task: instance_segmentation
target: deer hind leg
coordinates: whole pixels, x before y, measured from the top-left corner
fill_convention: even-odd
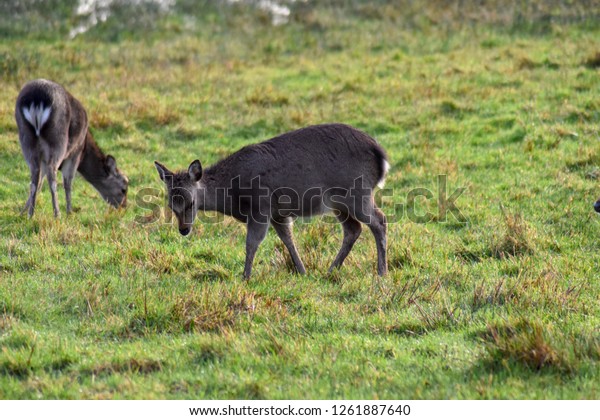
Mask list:
[[[34,213],[35,205],[37,194],[41,186],[42,179],[40,166],[37,162],[30,165],[31,179],[29,196],[24,208],[21,212],[22,215],[26,211],[28,212],[28,216],[32,217]]]
[[[76,173],[77,163],[74,159],[64,161],[61,166],[61,170],[63,177],[63,181],[65,193],[66,201],[66,210],[67,214],[70,214],[72,210],[71,192],[72,190],[72,182]]]
[[[377,249],[378,261],[378,273],[381,277],[387,274],[387,259],[386,255],[387,239],[387,224],[385,215],[380,209],[376,207],[374,202],[373,197],[365,197],[362,201],[362,208],[358,209],[355,209],[356,218],[367,225],[368,225],[375,239]]]
[[[383,276],[387,274],[387,259],[386,255],[387,239],[387,225],[386,218],[382,211],[376,207],[373,207],[373,211],[371,217],[371,223],[368,225],[375,239],[377,248],[378,260],[378,272],[379,276]]]
[[[329,272],[341,266],[352,248],[354,244],[360,235],[362,230],[360,222],[348,214],[346,213],[341,213],[336,216],[342,225],[343,231],[343,238],[342,245],[338,253],[330,267]]]
[[[299,255],[293,239],[292,230],[292,224],[290,219],[288,219],[283,221],[279,222],[273,220],[271,223],[279,237],[282,241],[288,250],[296,269],[298,273],[303,275],[307,273]]]
[[[49,184],[52,200],[53,210],[55,218],[58,218],[60,214],[58,202],[57,191],[57,180],[56,182],[57,175],[57,171],[56,167],[52,166],[47,166],[46,175]]]

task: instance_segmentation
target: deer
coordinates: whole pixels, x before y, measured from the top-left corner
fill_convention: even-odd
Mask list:
[[[329,272],[341,266],[361,233],[361,224],[367,225],[373,234],[377,250],[377,272],[380,277],[387,274],[386,245],[386,216],[375,204],[374,191],[376,186],[383,187],[386,175],[390,167],[385,150],[369,135],[348,125],[336,123],[311,126],[283,134],[260,143],[246,146],[204,170],[199,159],[194,160],[186,170],[173,172],[156,160],[155,167],[166,188],[168,206],[176,217],[180,234],[184,236],[188,235],[199,210],[219,212],[246,224],[246,253],[243,278],[250,279],[255,254],[271,225],[288,251],[297,273],[305,275],[306,271],[295,245],[292,233],[292,223],[298,218],[306,218],[332,212],[342,226],[343,238],[340,250],[329,268]]]
[[[31,179],[29,196],[22,213],[28,212],[28,216],[33,217],[36,200],[44,176],[47,178],[51,193],[54,216],[56,219],[60,214],[57,195],[57,171],[61,170],[66,198],[66,214],[72,213],[71,193],[73,180],[77,170],[99,193],[103,199],[116,208],[126,205],[128,179],[117,167],[115,158],[102,152],[89,130],[87,114],[82,104],[76,99],[60,84],[44,79],[38,79],[26,83],[21,90],[16,101],[15,117],[19,133],[19,139],[23,155],[29,167]]]

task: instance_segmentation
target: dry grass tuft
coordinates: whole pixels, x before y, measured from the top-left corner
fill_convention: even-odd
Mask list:
[[[240,290],[236,292],[225,292],[218,296],[206,293],[185,298],[181,298],[173,307],[171,311],[173,318],[180,323],[186,332],[224,332],[225,330],[234,326],[242,314],[252,314],[256,310],[257,302],[255,293]]]
[[[516,68],[519,70],[530,70],[535,68],[539,66],[540,65],[527,57],[522,57],[517,60],[516,64]]]
[[[534,61],[527,57],[520,57],[516,62],[515,66],[517,70],[531,70],[544,67],[550,69],[555,70],[560,68],[559,64],[550,60],[547,58],[540,62]]]
[[[535,254],[535,249],[534,244],[535,232],[529,227],[520,214],[516,213],[508,213],[502,205],[501,209],[503,216],[503,225],[500,230],[495,232],[486,238],[487,232],[477,236],[472,244],[461,243],[456,247],[455,254],[463,263],[478,263],[487,258],[505,259],[514,257],[516,258]],[[485,246],[479,246],[482,242]]]
[[[92,130],[111,130],[119,132],[125,132],[125,121],[114,119],[112,115],[103,109],[96,109],[91,111],[89,118],[90,118],[89,125]]]
[[[551,328],[534,321],[522,320],[514,325],[488,326],[484,335],[488,352],[494,362],[500,362],[513,361],[535,370],[551,367],[567,371],[572,368],[565,354],[552,343],[550,339]]]
[[[140,359],[132,358],[127,360],[106,362],[95,366],[88,370],[87,373],[95,376],[110,375],[117,373],[150,374],[154,372],[161,371],[163,367],[161,361],[149,359]]]
[[[193,270],[190,277],[196,281],[211,282],[215,282],[227,280],[232,274],[225,268],[217,264],[210,264],[206,267],[202,268],[198,270]]]
[[[273,86],[269,85],[270,86],[264,87],[256,88],[246,96],[246,103],[249,105],[257,105],[265,107],[274,106],[280,106],[289,104],[289,98],[285,95],[281,93],[274,90]]]
[[[589,68],[595,69],[600,68],[600,51],[598,51],[593,54],[583,61],[583,65]]]
[[[190,332],[221,332],[225,329],[234,325],[235,321],[235,315],[233,309],[228,307],[216,305],[207,305],[207,302],[200,302],[194,299],[185,299],[181,298],[173,307],[172,311],[173,317],[181,323],[185,331]]]
[[[128,112],[130,121],[137,121],[141,126],[146,125],[150,128],[151,127],[173,125],[179,123],[181,119],[180,113],[177,110],[162,104],[160,101],[154,102],[147,102],[141,101],[133,104],[129,107]]]
[[[513,214],[506,212],[503,206],[501,207],[505,228],[504,234],[493,240],[490,248],[491,256],[498,258],[517,257],[534,253],[534,249],[531,240],[532,233],[525,222],[521,215],[517,213]]]
[[[555,133],[560,137],[563,137],[576,139],[579,137],[578,133],[574,131],[561,126],[557,126],[555,129]]]
[[[153,249],[148,250],[147,254],[139,258],[144,266],[146,268],[158,274],[168,274],[173,272],[176,265],[176,257],[169,253],[161,249]]]
[[[392,246],[388,253],[389,254],[388,263],[390,269],[401,269],[405,267],[415,266],[415,260],[411,248],[407,246],[398,246],[392,245]]]
[[[511,274],[504,272],[502,277],[491,282],[484,279],[474,286],[471,305],[471,309],[475,311],[487,305],[495,306],[508,305],[515,307],[527,308],[531,307],[540,308],[546,308],[553,311],[577,311],[581,309],[580,298],[584,285],[580,282],[565,285],[564,276],[550,265],[539,271],[532,272],[526,267],[527,261],[513,261],[508,261],[514,267],[519,269]]]
[[[0,362],[0,373],[2,376],[6,375],[11,377],[22,378],[26,377],[30,375],[31,371],[30,367],[20,361],[10,358],[8,358]]]
[[[0,316],[0,332],[3,332],[8,331],[12,328],[15,321],[15,319],[11,316],[7,314],[2,314],[2,316]]]
[[[518,295],[515,289],[516,285],[509,285],[504,278],[502,278],[494,284],[490,289],[486,288],[483,282],[475,286],[473,294],[472,309],[476,310],[486,305],[501,305],[518,300]]]

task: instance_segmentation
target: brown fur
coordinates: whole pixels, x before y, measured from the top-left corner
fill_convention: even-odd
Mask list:
[[[384,214],[374,205],[373,192],[376,185],[383,180],[387,167],[386,154],[379,144],[365,133],[344,124],[325,124],[305,128],[284,134],[264,142],[245,147],[203,171],[199,160],[192,162],[187,171],[173,173],[156,161],[156,166],[162,180],[166,183],[170,206],[178,220],[180,232],[187,236],[199,209],[217,211],[233,217],[247,225],[246,258],[244,277],[250,276],[255,252],[271,224],[288,249],[298,272],[304,273],[305,269],[294,245],[291,230],[292,221],[298,217],[310,217],[332,210],[342,225],[344,233],[343,245],[329,270],[341,266],[361,231],[361,223],[367,224],[375,237],[378,253],[378,274],[383,275],[387,272],[386,253],[386,223]]]
[[[81,103],[61,86],[53,82],[41,79],[28,82],[22,89],[16,101],[15,117],[19,130],[19,138],[23,155],[29,166],[31,174],[30,194],[24,210],[31,217],[34,213],[36,197],[44,175],[47,177],[52,196],[54,215],[58,216],[59,212],[56,188],[56,175],[58,170],[62,171],[67,205],[67,213],[71,213],[71,186],[76,170],[97,189],[105,200],[115,207],[125,204],[128,184],[128,180],[117,168],[115,158],[104,155],[89,132],[87,115]],[[26,112],[31,109],[32,104],[36,107],[49,109],[50,115],[47,121],[40,126],[34,118],[26,116]],[[29,119],[33,119],[35,125]]]

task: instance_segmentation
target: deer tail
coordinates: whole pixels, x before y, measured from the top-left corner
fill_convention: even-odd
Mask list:
[[[34,129],[38,138],[39,138],[41,130],[48,120],[50,116],[52,110],[50,106],[45,106],[42,101],[37,107],[33,102],[27,107],[23,106],[22,111],[24,117],[31,125]]]

